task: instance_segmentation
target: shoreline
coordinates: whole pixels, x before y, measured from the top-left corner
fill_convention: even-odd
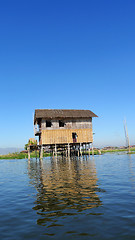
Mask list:
[[[131,148],[129,153],[128,150],[129,149],[118,149],[102,150],[101,148],[100,152],[101,150],[101,154],[100,154],[98,150],[93,150],[94,154],[95,155],[102,155],[106,153],[120,153],[125,152],[125,154],[135,154],[135,148]],[[0,160],[9,159],[28,159],[28,153],[14,152],[16,153],[11,153],[4,155],[0,155]],[[35,152],[34,152],[31,153],[31,158],[37,158],[35,157],[39,158],[39,153],[37,152],[37,157]],[[52,153],[44,153],[43,156],[44,157],[52,156]],[[88,151],[84,151],[83,153],[82,151],[82,155],[89,155],[89,152]],[[90,155],[92,155],[92,151],[90,151]]]

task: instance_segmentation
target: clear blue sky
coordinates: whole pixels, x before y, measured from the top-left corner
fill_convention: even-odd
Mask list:
[[[134,109],[135,103],[134,97],[135,91],[135,0],[66,0],[30,0],[11,0],[2,0],[0,3],[0,81],[1,85],[0,98],[0,147],[23,147],[29,137],[33,137],[33,119],[34,109],[39,108],[86,109],[90,109],[100,117],[93,120],[94,142],[94,146],[113,145],[121,145],[125,144],[123,120],[126,116],[131,145],[135,143],[135,113]]]

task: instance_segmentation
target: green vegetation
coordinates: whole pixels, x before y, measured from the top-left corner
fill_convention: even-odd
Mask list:
[[[26,158],[27,159],[28,158],[28,154],[26,153],[19,152],[21,153],[17,152],[14,152],[16,153],[10,153],[6,155],[0,155],[0,159],[25,159]],[[32,153],[31,151],[31,158],[36,158],[36,154],[34,150]],[[52,155],[49,153],[44,153],[43,157],[46,157]],[[37,152],[37,157],[39,157],[39,152]]]
[[[28,146],[28,144],[25,144],[24,149],[27,150]]]
[[[117,148],[119,149],[115,149],[101,150],[102,155],[104,153],[108,153],[111,152],[109,153],[122,152],[128,152],[128,148],[126,149],[121,149]],[[130,148],[130,152],[129,155],[130,153],[133,154],[135,153],[135,148]]]
[[[135,154],[135,151],[129,151],[131,152],[127,152],[127,154]]]
[[[135,154],[135,148],[130,148],[130,152],[128,152],[128,148],[126,149],[121,149],[117,148],[115,149],[106,149],[108,150],[101,149],[100,152],[101,150],[101,154],[110,153],[127,152],[125,153],[129,154]],[[93,153],[94,151],[94,155],[99,155],[100,153],[98,150],[94,150]],[[88,155],[89,153],[88,151],[84,152],[86,151],[82,152],[83,155]],[[92,155],[92,150],[91,152],[90,150],[90,155]]]
[[[18,152],[14,152],[16,153],[10,153],[6,155],[0,155],[0,159],[26,159],[24,158],[28,159],[28,153]],[[30,155],[31,157],[32,158],[36,158],[36,152],[34,151],[33,152],[32,151]],[[50,153],[45,153],[44,152],[43,157],[52,156],[52,154]],[[82,155],[87,155],[89,154],[88,150],[87,152],[82,152]],[[97,150],[94,150],[94,155],[98,155],[99,154]],[[37,158],[39,158],[39,152],[37,152]],[[92,152],[90,152],[90,155],[92,155]],[[59,155],[60,155],[59,151],[58,154]]]
[[[99,151],[97,150],[93,150],[93,154],[95,155],[99,155]],[[89,151],[82,151],[82,155],[89,155]],[[90,151],[90,155],[92,155],[92,151]]]
[[[22,152],[18,153],[20,152],[16,152],[14,153],[10,153],[6,155],[0,155],[0,159],[24,159],[26,158],[27,160],[28,156],[28,153]],[[129,153],[128,150],[129,149],[115,149],[101,150],[101,154],[110,153],[125,152],[128,154],[135,154],[135,148],[131,148]],[[31,153],[31,158],[36,158],[36,152],[34,151],[32,152]],[[51,156],[53,154],[49,153],[45,153],[44,152],[43,157]],[[82,151],[82,155],[89,155],[89,151]],[[95,150],[93,151],[94,155],[99,155],[99,151],[97,150]],[[37,158],[39,157],[39,153],[37,150]],[[90,155],[92,155],[92,151],[90,151]],[[58,154],[59,156],[59,153]]]

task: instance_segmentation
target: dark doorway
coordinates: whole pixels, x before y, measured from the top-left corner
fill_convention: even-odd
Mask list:
[[[76,143],[77,141],[77,134],[74,132],[72,133],[73,143]]]

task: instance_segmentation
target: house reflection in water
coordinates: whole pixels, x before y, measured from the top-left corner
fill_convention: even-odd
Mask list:
[[[37,195],[37,199],[35,202],[35,206],[34,208],[40,216],[37,224],[45,225],[49,222],[56,222],[59,217],[65,217],[71,215],[76,215],[86,210],[89,215],[91,208],[96,208],[102,204],[98,196],[98,192],[101,191],[97,184],[97,178],[95,165],[94,160],[90,159],[87,160],[86,158],[82,160],[77,158],[70,159],[54,158],[47,158],[46,161],[42,160],[42,161],[31,160],[28,164],[28,170],[29,176],[31,180],[31,184],[35,185],[38,192]]]

